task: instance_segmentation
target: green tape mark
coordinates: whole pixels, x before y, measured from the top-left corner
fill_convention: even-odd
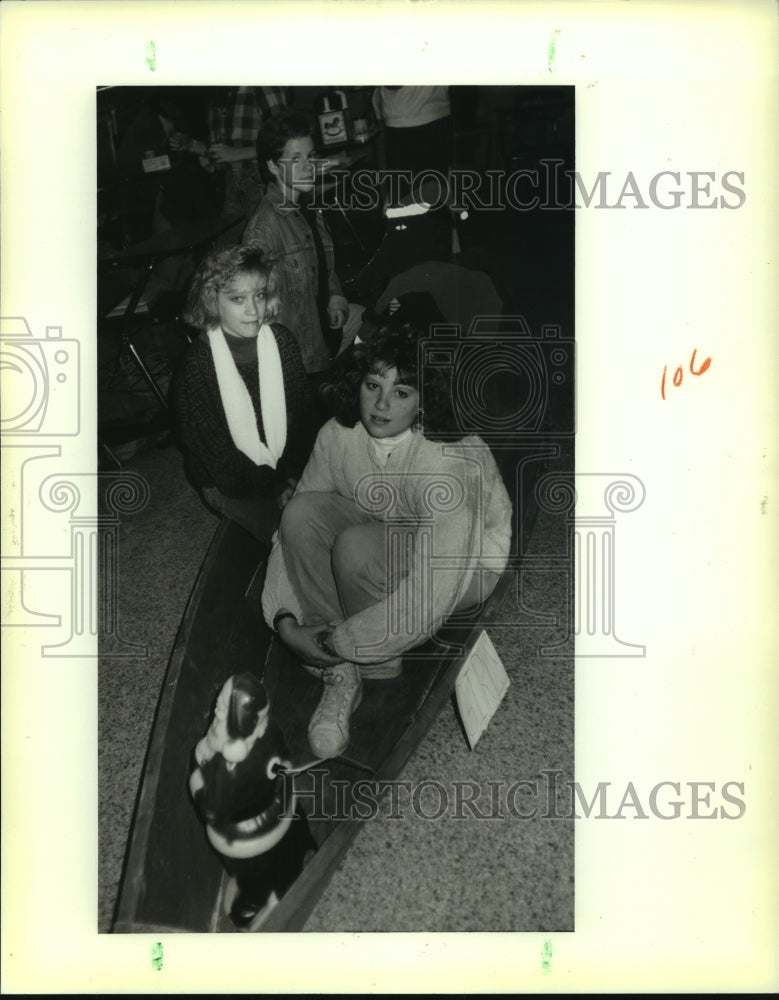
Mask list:
[[[555,72],[556,47],[558,38],[560,34],[560,29],[555,29],[549,44],[548,51],[548,72],[553,73]]]
[[[547,939],[544,943],[542,951],[542,972],[547,975],[551,970],[552,949],[552,945],[551,941]]]
[[[150,71],[155,72],[156,70],[156,47],[154,41],[148,41],[146,44],[146,55],[145,60]]]
[[[159,971],[162,969],[163,961],[163,947],[161,942],[157,942],[152,945],[151,952],[151,963],[152,967],[155,971]]]

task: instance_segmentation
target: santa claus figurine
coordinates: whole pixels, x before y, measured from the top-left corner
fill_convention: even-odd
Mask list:
[[[301,872],[307,855],[316,849],[304,815],[296,809],[290,781],[285,783],[284,770],[290,768],[281,731],[269,724],[269,701],[261,681],[250,671],[229,677],[218,696],[213,720],[205,737],[198,742],[194,754],[197,765],[190,778],[189,787],[201,820],[205,823],[209,842],[221,856],[225,869],[232,877],[225,893],[225,907],[236,927],[256,929]]]

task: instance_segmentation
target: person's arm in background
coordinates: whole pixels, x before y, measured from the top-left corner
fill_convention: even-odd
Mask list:
[[[252,160],[256,159],[256,153],[254,147],[250,146],[232,146],[226,143],[216,143],[209,146],[207,150],[207,154],[210,161],[215,164],[224,164]]]
[[[228,108],[228,117],[229,125],[225,136],[232,141],[223,141],[210,144],[206,152],[211,162],[218,165],[242,162],[256,159],[256,141],[261,123],[261,112],[257,104],[253,86],[242,86],[237,89]]]
[[[170,148],[174,152],[192,154],[190,155],[197,156],[201,167],[211,174],[215,169],[215,164],[208,156],[208,146],[205,141],[198,139],[181,132],[174,132],[169,139]]]

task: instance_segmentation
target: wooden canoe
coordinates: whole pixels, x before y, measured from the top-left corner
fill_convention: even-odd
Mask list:
[[[299,667],[260,619],[259,600],[265,565],[265,551],[243,529],[225,519],[216,532],[189,603],[169,665],[157,711],[135,815],[113,932],[203,932],[234,929],[220,907],[225,881],[219,856],[211,849],[187,791],[192,765],[192,749],[207,729],[214,701],[224,681],[232,674],[249,668],[262,675],[271,701],[273,717],[283,730],[294,762],[312,759],[306,743],[306,728],[321,691],[321,683]],[[300,930],[361,825],[359,817],[336,818],[350,811],[340,783],[366,777],[378,782],[396,778],[451,695],[459,669],[482,627],[492,619],[511,581],[507,573],[480,611],[447,624],[435,641],[404,657],[404,673],[397,679],[364,683],[362,706],[353,719],[351,741],[343,757],[319,764],[294,779],[303,799],[317,804],[306,812],[318,850],[297,881],[263,923],[263,931]],[[335,788],[340,788],[340,801],[335,802]]]

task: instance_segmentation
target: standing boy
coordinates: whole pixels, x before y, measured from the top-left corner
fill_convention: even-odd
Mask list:
[[[333,242],[321,212],[311,208],[315,184],[315,147],[312,122],[308,114],[290,109],[267,119],[257,141],[257,156],[260,169],[270,178],[267,191],[245,228],[242,242],[258,244],[276,260],[282,281],[280,321],[292,331],[300,346],[304,365],[316,389],[341,345],[345,326],[347,340],[360,324],[356,306],[350,309],[335,271]]]

